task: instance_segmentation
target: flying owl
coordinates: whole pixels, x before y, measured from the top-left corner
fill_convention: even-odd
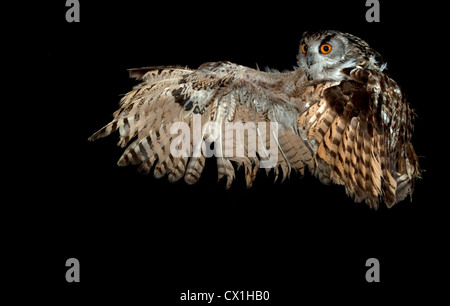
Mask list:
[[[405,99],[397,83],[384,72],[386,65],[379,54],[360,38],[336,31],[321,31],[303,34],[297,59],[297,67],[288,72],[262,71],[227,62],[208,62],[195,69],[171,66],[150,67],[129,70],[130,76],[141,81],[120,100],[120,107],[113,115],[114,119],[88,139],[95,140],[118,130],[120,135],[119,147],[127,147],[118,162],[118,166],[137,165],[145,173],[152,172],[158,178],[166,176],[172,182],[183,179],[189,184],[197,183],[205,166],[205,158],[213,155],[217,162],[218,179],[226,178],[226,188],[230,187],[235,177],[236,168],[244,167],[246,185],[250,187],[261,167],[283,182],[293,170],[304,174],[305,167],[322,182],[343,185],[347,194],[357,202],[365,201],[370,207],[377,209],[381,200],[389,207],[412,194],[415,179],[420,177],[418,158],[411,143],[414,113]]]

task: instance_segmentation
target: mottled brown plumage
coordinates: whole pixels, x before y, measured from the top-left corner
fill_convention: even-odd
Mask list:
[[[144,173],[152,170],[156,177],[167,176],[171,182],[183,179],[190,184],[198,181],[204,168],[207,149],[213,142],[219,180],[225,176],[228,189],[235,178],[235,167],[244,167],[246,185],[251,187],[260,166],[275,172],[275,178],[286,179],[292,170],[304,173],[306,167],[325,184],[333,183],[343,185],[348,195],[357,202],[366,201],[372,208],[378,208],[380,199],[390,207],[412,193],[415,179],[420,176],[418,160],[411,143],[414,115],[396,83],[383,72],[384,67],[375,51],[370,51],[368,44],[351,35],[333,31],[324,31],[305,35],[302,42],[321,47],[321,38],[332,46],[336,45],[335,53],[329,52],[333,57],[324,59],[325,65],[313,66],[328,54],[318,54],[306,62],[307,52],[299,56],[299,68],[289,72],[265,72],[226,62],[205,63],[197,69],[177,67],[157,67],[130,69],[130,76],[142,81],[122,98],[119,110],[115,112],[113,121],[91,136],[90,140],[99,139],[119,129],[120,136],[119,145],[127,148],[117,163],[121,166],[136,164]],[[240,136],[238,130],[230,130],[230,127],[244,127],[245,132]],[[178,131],[173,127],[188,127],[188,133]],[[205,128],[198,124],[215,123]],[[268,153],[274,142],[276,150]],[[257,144],[251,142],[255,134]],[[268,165],[275,156],[275,164]],[[333,58],[338,58],[333,69]],[[196,143],[196,135],[201,138]]]

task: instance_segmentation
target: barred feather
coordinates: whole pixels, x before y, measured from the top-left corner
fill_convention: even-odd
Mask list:
[[[410,141],[412,126],[412,112],[400,93],[398,86],[394,81],[379,71],[356,68],[348,72],[355,81],[344,81],[334,86],[327,86],[322,97],[301,114],[298,120],[299,130],[302,138],[307,139],[313,146],[318,165],[315,175],[324,183],[334,182],[345,186],[347,194],[354,198],[356,202],[366,201],[371,207],[378,209],[380,198],[390,207],[412,193],[414,178],[421,176],[416,155]],[[390,88],[384,91],[380,88]]]

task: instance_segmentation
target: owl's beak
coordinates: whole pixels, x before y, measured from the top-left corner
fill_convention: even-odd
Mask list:
[[[306,59],[306,61],[308,68],[309,69],[311,65],[315,64],[314,63],[312,56],[313,55],[308,55]]]

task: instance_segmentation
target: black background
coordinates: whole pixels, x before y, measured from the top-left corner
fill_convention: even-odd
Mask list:
[[[213,292],[218,296],[228,290],[269,290],[271,301],[254,305],[286,305],[312,299],[317,302],[384,299],[394,296],[398,298],[437,297],[444,274],[445,219],[443,210],[449,201],[438,194],[446,182],[438,179],[438,139],[435,104],[446,103],[431,93],[437,80],[423,76],[431,74],[430,62],[436,63],[435,31],[425,28],[440,7],[381,1],[381,23],[367,23],[365,1],[312,1],[311,5],[298,1],[251,2],[236,1],[215,3],[135,1],[90,3],[81,0],[80,23],[66,23],[64,0],[46,5],[45,43],[41,48],[45,54],[46,94],[43,98],[49,110],[40,128],[51,131],[51,137],[40,137],[36,154],[44,160],[29,179],[31,188],[22,195],[21,208],[32,216],[27,249],[39,256],[38,285],[44,295],[63,304],[73,301],[121,301],[128,305],[138,300],[154,305],[195,304],[179,302],[182,291]],[[116,146],[117,134],[93,143],[86,141],[90,135],[110,121],[121,96],[136,83],[128,78],[126,69],[154,65],[186,65],[194,69],[204,62],[226,60],[251,67],[268,67],[280,70],[290,69],[294,66],[301,36],[305,30],[333,29],[354,34],[364,39],[386,59],[389,74],[399,83],[418,116],[413,142],[425,173],[417,183],[412,202],[406,200],[389,209],[383,206],[376,212],[363,203],[357,204],[347,197],[342,186],[325,186],[308,174],[303,178],[293,173],[286,183],[272,183],[273,178],[260,173],[252,189],[246,189],[242,171],[230,190],[225,190],[223,181],[217,183],[214,161],[209,161],[200,183],[189,187],[183,182],[172,184],[139,174],[134,167],[119,168],[116,164],[123,150]],[[381,283],[365,282],[365,261],[372,256],[380,260]],[[76,257],[81,265],[81,283],[65,282],[65,260]],[[247,303],[227,302],[240,305]]]

